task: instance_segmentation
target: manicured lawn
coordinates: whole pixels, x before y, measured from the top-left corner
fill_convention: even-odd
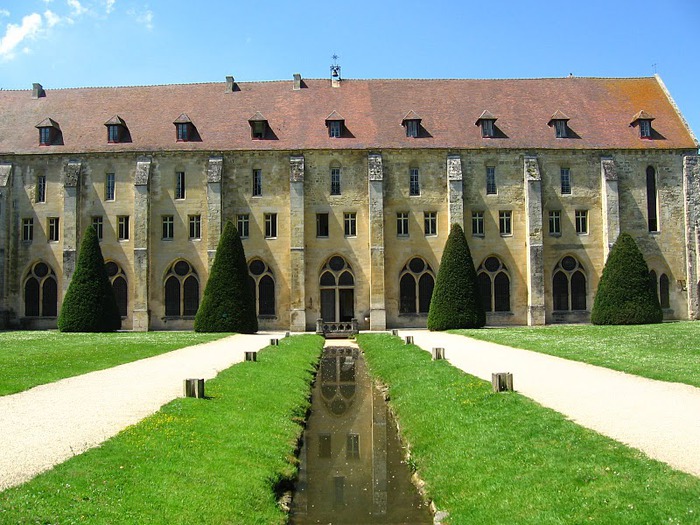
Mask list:
[[[56,331],[7,331],[0,334],[0,395],[6,395],[22,391],[38,385],[49,383],[57,380],[111,367],[192,345],[214,340],[231,334],[182,332],[128,332],[106,333],[63,333]]]
[[[449,511],[449,524],[547,524],[598,523],[603,524],[700,523],[700,479],[674,470],[664,464],[646,458],[643,454],[584,428],[516,393],[493,394],[489,383],[464,373],[444,361],[432,361],[429,353],[389,335],[361,334],[358,339],[372,373],[387,386],[391,404],[398,416],[403,437],[411,446],[411,461],[426,484],[425,488],[439,509]]]
[[[287,517],[277,506],[276,485],[293,478],[297,470],[295,451],[309,402],[311,380],[324,340],[314,334],[281,339],[279,347],[269,347],[258,354],[258,363],[246,362],[233,366],[206,383],[205,392],[210,399],[180,398],[163,407],[157,414],[126,430],[102,445],[64,463],[21,486],[0,493],[0,523],[25,524],[45,523],[58,524],[183,524],[187,523],[255,525],[284,523]]]
[[[565,325],[561,326],[492,328],[477,330],[459,330],[454,332],[480,339],[597,365],[649,378],[684,383],[700,387],[700,322],[677,322],[649,325],[627,326]]]

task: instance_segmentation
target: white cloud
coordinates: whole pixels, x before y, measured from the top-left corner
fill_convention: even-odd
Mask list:
[[[135,9],[131,9],[127,11],[128,15],[133,17],[137,23],[144,25],[148,30],[153,30],[153,12],[147,7],[142,11],[136,11]]]
[[[8,17],[10,16],[10,12],[8,10],[4,9],[0,9],[0,16],[3,17]]]
[[[106,12],[108,15],[113,11],[114,5],[116,2],[116,0],[106,0]]]
[[[49,28],[53,27],[62,21],[62,18],[58,15],[47,9],[44,13],[44,17],[46,21],[47,27]]]
[[[42,16],[38,13],[33,13],[23,17],[21,25],[13,24],[8,24],[6,32],[0,41],[0,59],[7,60],[14,58],[14,51],[21,43],[27,39],[31,39],[36,38],[37,34],[41,31],[43,23]],[[23,51],[27,52],[26,46]]]
[[[72,10],[72,14],[76,16],[80,16],[88,11],[88,9],[82,6],[79,0],[66,0],[68,5]]]

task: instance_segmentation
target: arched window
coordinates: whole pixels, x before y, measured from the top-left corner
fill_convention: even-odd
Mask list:
[[[199,303],[199,281],[195,270],[186,260],[178,260],[170,266],[166,274],[164,283],[165,301],[165,315],[175,317],[195,316],[198,309]]]
[[[559,262],[555,268],[553,278],[553,311],[575,311],[586,310],[587,298],[585,270],[577,259],[571,256],[565,256]]]
[[[25,316],[30,317],[57,317],[58,294],[56,273],[45,262],[37,262],[32,267],[25,281],[24,288]]]
[[[250,283],[256,302],[257,314],[260,316],[274,316],[276,308],[275,289],[274,275],[269,266],[260,259],[254,259],[248,264],[249,271]]]
[[[402,314],[428,313],[435,281],[434,272],[428,263],[422,257],[413,257],[403,268],[400,274],[399,288],[400,294],[399,313]]]
[[[500,259],[495,256],[489,256],[482,262],[477,271],[478,281],[483,303],[486,312],[506,312],[511,310],[510,303],[510,280],[507,269]]]
[[[658,283],[656,271],[652,270],[649,273],[649,285],[651,290],[653,291],[657,298],[657,300],[659,299],[658,290]]]
[[[321,318],[326,322],[348,322],[354,318],[354,274],[352,268],[343,257],[337,255],[331,257],[321,268],[319,283],[320,289]]]
[[[127,317],[128,301],[128,290],[126,276],[122,268],[116,263],[112,261],[105,262],[105,269],[112,285],[119,312],[121,317]]]
[[[662,273],[659,280],[659,294],[660,304],[662,308],[670,308],[670,284],[668,276],[664,273]]]
[[[648,166],[646,172],[647,202],[648,225],[648,229],[650,232],[654,232],[658,231],[657,200],[657,187],[655,170],[652,166]]]

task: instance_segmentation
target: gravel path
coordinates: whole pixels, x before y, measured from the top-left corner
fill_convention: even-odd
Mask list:
[[[400,330],[400,336],[412,335],[416,345],[429,351],[434,347],[443,347],[448,361],[469,374],[491,381],[491,374],[497,372],[512,372],[515,390],[543,405],[564,414],[576,423],[642,451],[652,458],[662,461],[677,469],[700,477],[700,389],[689,385],[652,380],[596,366],[529,351],[477,340],[463,336],[423,330]]]
[[[187,378],[212,378],[219,372],[244,359],[245,351],[258,350],[268,345],[272,337],[281,338],[282,334],[260,333],[252,335],[239,334],[215,341],[182,349],[145,359],[36,387],[21,393],[0,397],[0,491],[22,483],[57,464],[98,445],[128,426],[138,422],[175,398],[182,396],[183,380]]]

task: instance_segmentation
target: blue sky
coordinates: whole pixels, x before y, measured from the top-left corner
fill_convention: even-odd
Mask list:
[[[33,82],[41,82],[45,88],[158,84],[222,81],[227,74],[241,81],[290,79],[296,71],[306,78],[327,78],[332,55],[337,53],[344,78],[512,78],[578,76],[628,77],[660,75],[695,133],[700,136],[700,67],[696,64],[700,43],[700,0],[591,0],[575,2],[556,0],[501,0],[497,2],[464,0],[336,1],[231,0],[224,2],[201,0],[0,0],[0,89],[30,89]]]

